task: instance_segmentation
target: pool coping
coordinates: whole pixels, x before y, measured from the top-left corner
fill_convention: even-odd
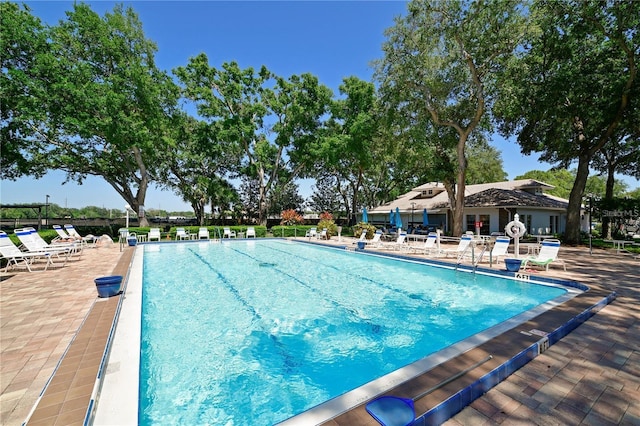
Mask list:
[[[452,382],[416,403],[416,411],[424,414],[418,417],[419,424],[438,424],[454,415],[471,402],[541,353],[549,346],[556,342],[612,301],[615,297],[615,292],[604,292],[592,305],[580,303],[582,310],[554,328],[549,328],[555,322],[545,320],[545,315],[562,307],[567,308],[567,304],[584,295],[597,296],[593,290],[575,281],[536,276],[535,281],[566,285],[579,288],[585,291],[541,314],[479,345],[469,348],[458,356],[448,359],[425,371],[404,380],[396,386],[381,393],[360,395],[362,402],[340,412],[318,419],[310,412],[314,410],[324,413],[326,406],[335,406],[333,400],[279,423],[285,425],[309,424],[310,418],[316,424],[332,425],[362,423],[366,417],[372,425],[379,424],[366,412],[362,413],[367,402],[379,396],[390,395],[409,397],[421,393],[419,389],[432,387],[447,376],[439,370],[458,371],[490,353],[494,358],[481,368]],[[131,400],[138,401],[137,369],[134,375],[129,371],[125,389],[129,389],[126,394],[110,392],[107,377],[125,364],[132,368],[131,353],[116,355],[110,344],[105,353],[110,351],[118,367],[108,369],[101,385],[111,396],[116,395],[118,399],[106,409],[98,403],[98,410],[95,414],[90,406],[93,424],[131,424],[132,408],[124,409],[122,405]],[[372,252],[368,250],[367,254],[437,265],[446,268],[469,272],[477,271],[514,279],[515,273],[465,265],[457,265],[431,259],[417,258],[393,252]],[[141,280],[143,251],[141,243],[135,254],[130,272],[134,276],[137,272],[134,266],[138,261]],[[517,346],[515,353],[494,355],[487,348],[497,344],[503,351],[514,352],[512,347]],[[335,249],[354,249],[349,246],[345,246],[308,242]],[[506,336],[510,337],[507,345],[499,341]],[[136,402],[135,407],[135,421],[138,419]],[[460,390],[454,392],[448,389],[453,387]],[[475,382],[466,383],[472,377]],[[129,413],[127,418],[122,417],[124,413]],[[527,282],[530,277],[520,279]],[[139,352],[135,358],[139,363]],[[519,345],[514,345],[514,341],[518,341]],[[476,377],[480,372],[484,375]],[[419,387],[415,383],[423,383]],[[512,331],[518,329],[517,334]]]

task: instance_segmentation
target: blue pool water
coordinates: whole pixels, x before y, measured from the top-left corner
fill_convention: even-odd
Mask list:
[[[565,293],[564,289],[475,274],[466,273],[414,263],[278,240],[147,245],[144,256],[141,356],[140,377],[140,424],[272,425],[471,336]]]

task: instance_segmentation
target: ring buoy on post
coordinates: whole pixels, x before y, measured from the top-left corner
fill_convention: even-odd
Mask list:
[[[508,223],[505,228],[505,233],[514,239],[515,253],[515,257],[518,258],[519,254],[519,240],[523,237],[526,232],[526,228],[524,224],[519,221],[519,215],[516,213],[514,216],[514,220]]]

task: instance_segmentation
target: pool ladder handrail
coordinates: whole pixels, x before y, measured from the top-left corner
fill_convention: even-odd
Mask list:
[[[487,247],[486,245],[483,245],[480,254],[477,256],[475,256],[475,244],[471,243],[459,254],[457,258],[456,269],[457,271],[458,266],[462,264],[463,261],[467,254],[467,250],[471,250],[471,262],[475,272],[477,266],[486,251]]]

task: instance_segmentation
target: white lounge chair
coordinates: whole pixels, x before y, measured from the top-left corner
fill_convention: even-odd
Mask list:
[[[37,232],[34,228],[30,227],[13,230],[23,246],[28,252],[48,252],[59,257],[64,255],[67,260],[71,254],[82,255],[82,243],[68,243],[48,244]]]
[[[537,256],[530,256],[524,259],[521,266],[522,270],[526,268],[527,264],[531,263],[537,266],[544,267],[547,272],[549,269],[549,265],[554,262],[561,264],[566,272],[566,265],[564,261],[558,258],[558,256],[560,245],[560,241],[556,239],[548,239],[542,241],[540,251]]]
[[[254,227],[248,227],[247,231],[246,232],[246,238],[256,238],[256,234],[255,229]]]
[[[469,246],[473,238],[473,234],[464,234],[460,239],[458,246],[454,249],[443,249],[442,252],[447,256],[452,255],[450,256],[455,256],[459,257],[465,253]]]
[[[223,234],[222,238],[236,238],[236,232],[227,227],[226,227],[224,228],[223,229]]]
[[[81,241],[86,245],[91,244],[92,246],[96,244],[97,239],[98,238],[91,234],[84,236],[80,235],[75,229],[73,225],[69,224],[65,224],[64,227],[65,231],[71,236]]]
[[[417,247],[410,247],[415,252],[421,251],[425,255],[429,256],[430,255],[437,255],[441,254],[441,250],[438,246],[437,241],[438,237],[436,233],[429,233],[427,237],[423,246]]]
[[[500,257],[505,258],[508,254],[508,248],[510,244],[510,238],[501,236],[497,237],[494,245],[490,253],[490,259],[497,264],[499,261]]]
[[[150,230],[147,237],[147,241],[151,241],[153,240],[160,241],[161,239],[161,233],[159,228],[150,228]]]
[[[188,233],[185,229],[186,228],[178,228],[177,227],[176,232],[175,240],[186,240],[190,239],[190,237]]]
[[[73,242],[79,240],[78,238],[70,235],[66,232],[62,226],[58,225],[52,225],[52,228],[57,232],[58,236],[53,239],[52,242]]]
[[[359,238],[351,242],[353,243],[351,244],[355,244],[359,242],[366,242],[366,236],[368,232],[367,230],[363,230]]]
[[[370,245],[373,247],[378,247],[382,245],[381,236],[382,238],[383,232],[380,230],[376,230],[375,234],[374,232],[374,237],[369,241],[365,240],[366,245]]]
[[[401,230],[398,234],[396,241],[392,242],[383,242],[377,247],[387,249],[399,250],[408,248],[408,244],[406,244],[407,233]]]
[[[36,260],[43,260],[46,262],[43,270],[47,270],[50,265],[54,265],[51,258],[51,253],[38,251],[39,252],[23,252],[11,241],[9,237],[4,231],[0,231],[0,257],[7,259],[7,264],[4,269],[4,273],[8,271],[9,267],[15,268],[23,264],[29,272],[32,272],[31,267]]]
[[[200,227],[198,233],[198,238],[199,240],[204,239],[208,240],[210,238],[208,229],[205,227]]]
[[[317,228],[313,227],[315,228],[311,228],[306,232],[305,237],[311,238],[313,237],[317,237]]]

